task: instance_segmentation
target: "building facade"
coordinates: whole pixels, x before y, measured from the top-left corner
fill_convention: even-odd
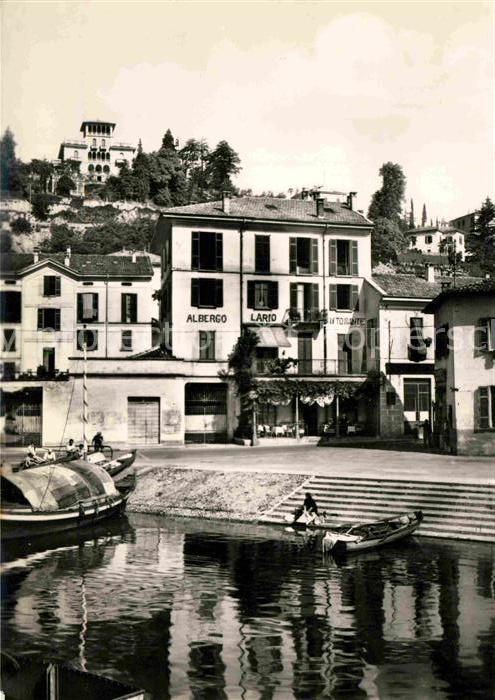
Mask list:
[[[443,448],[455,454],[495,455],[495,286],[492,279],[469,286],[445,290],[425,307],[425,313],[434,314],[436,340],[435,359],[436,393],[434,427]]]
[[[116,123],[97,120],[82,121],[80,129],[82,136],[64,139],[59,148],[58,163],[69,163],[77,167],[85,183],[104,183],[110,175],[119,175],[119,168],[126,163],[131,166],[136,149],[135,145],[116,141],[114,135]]]
[[[452,225],[448,227],[428,227],[412,229],[408,231],[409,241],[409,249],[418,251],[424,254],[431,255],[445,255],[453,251],[460,256],[463,261],[465,257],[465,233],[458,227]]]

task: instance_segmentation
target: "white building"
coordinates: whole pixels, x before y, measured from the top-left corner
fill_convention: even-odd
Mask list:
[[[424,254],[431,255],[446,255],[451,251],[455,250],[455,252],[461,255],[463,261],[465,257],[465,234],[460,230],[456,228],[446,227],[425,227],[412,229],[408,233],[410,250],[417,250]]]
[[[495,285],[492,279],[464,287],[445,290],[425,307],[424,311],[429,314],[434,313],[436,337],[435,364],[436,388],[436,401],[434,421],[435,431],[439,436],[441,446],[455,454],[495,455]]]
[[[97,120],[82,121],[80,129],[82,137],[66,138],[60,145],[58,158],[60,163],[67,162],[79,165],[79,171],[86,182],[103,183],[110,175],[119,175],[119,167],[126,162],[130,167],[136,150],[135,145],[116,141],[114,135],[116,123]]]

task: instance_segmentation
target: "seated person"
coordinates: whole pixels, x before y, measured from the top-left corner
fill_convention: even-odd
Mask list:
[[[68,442],[66,446],[66,451],[69,456],[73,456],[78,452],[78,448],[74,442],[75,441],[71,438]]]
[[[318,515],[318,507],[315,500],[314,500],[309,492],[307,492],[302,506],[296,509],[294,513],[294,518],[293,522],[297,522],[302,516],[305,516],[304,521],[306,524],[314,522]]]
[[[56,461],[57,458],[55,453],[52,448],[48,448],[44,456],[45,461],[48,462],[52,462]]]
[[[27,448],[27,452],[26,463],[27,463],[29,459],[29,465],[38,464],[44,461],[42,457],[36,454],[36,448],[32,442]]]

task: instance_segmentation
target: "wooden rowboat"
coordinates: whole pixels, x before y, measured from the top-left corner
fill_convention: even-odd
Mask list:
[[[2,538],[9,539],[43,535],[85,527],[122,513],[132,492],[132,487],[119,490],[110,475],[101,467],[80,460],[76,461],[42,466],[15,473],[1,472],[2,491],[2,503],[0,511],[0,520],[2,528]]]
[[[418,510],[384,519],[366,523],[362,523],[327,531],[322,541],[323,551],[339,555],[372,549],[401,539],[412,534],[419,526],[423,519],[422,511]]]
[[[104,469],[109,474],[113,477],[115,476],[134,463],[136,456],[136,449],[119,456],[114,459],[108,460],[102,452],[91,453],[87,458],[87,462],[91,464],[96,464]]]

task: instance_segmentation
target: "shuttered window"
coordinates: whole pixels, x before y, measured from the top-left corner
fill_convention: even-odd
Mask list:
[[[449,325],[448,323],[441,326],[436,330],[435,337],[435,359],[440,359],[448,357],[449,353]]]
[[[60,309],[48,308],[38,308],[38,326],[37,324],[38,330],[49,330],[60,331],[60,321],[61,313]]]
[[[78,323],[90,322],[94,322],[98,321],[98,316],[99,306],[97,293],[79,293],[77,296],[77,319]]]
[[[475,429],[480,430],[486,430],[495,429],[495,386],[486,386],[480,387],[475,391]]]
[[[340,284],[334,285],[329,285],[329,306],[330,310],[336,310],[359,311],[359,287],[356,285],[344,285]]]
[[[50,297],[56,296],[60,296],[61,292],[61,278],[58,276],[49,276],[47,275],[43,277],[43,295]]]
[[[199,308],[214,308],[223,307],[223,279],[191,279],[191,306]]]
[[[270,272],[270,235],[255,235],[255,272],[265,273]]]
[[[319,265],[318,264],[318,239],[314,239],[305,237],[291,237],[289,240],[289,268],[291,273],[296,274],[318,274]]]
[[[84,329],[86,330],[77,330],[77,348],[79,351],[83,351],[85,345],[87,352],[94,351],[98,349],[98,331],[96,330]]]
[[[137,294],[133,293],[125,293],[121,295],[121,323],[137,323]]]
[[[478,322],[475,335],[475,341],[476,349],[482,352],[490,352],[495,350],[495,317],[490,318],[481,318]]]
[[[22,311],[21,302],[21,292],[13,291],[0,291],[0,323],[17,323],[21,322]]]
[[[123,330],[121,337],[121,351],[132,351],[133,347],[132,338],[132,330]]]
[[[334,239],[329,241],[329,276],[347,275],[358,276],[359,272],[358,255],[358,241]]]
[[[277,309],[279,305],[278,300],[278,282],[248,281],[247,285],[248,291],[247,297],[248,301],[247,306],[252,309]]]
[[[223,234],[214,232],[192,232],[191,245],[191,269],[195,270],[210,271],[221,271],[223,268]]]
[[[16,333],[15,329],[4,328],[2,331],[3,338],[2,339],[2,352],[16,352]]]

